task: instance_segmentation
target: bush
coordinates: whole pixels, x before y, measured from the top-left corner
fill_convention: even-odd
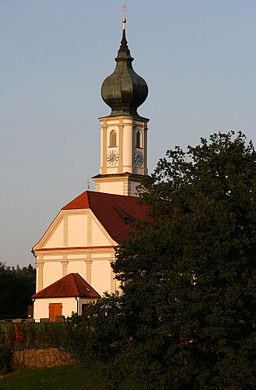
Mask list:
[[[66,345],[72,333],[72,325],[69,323],[19,323],[17,324],[0,324],[0,343],[4,346],[12,348],[14,350],[18,350],[34,348],[62,347]]]
[[[72,330],[72,334],[69,340],[68,347],[70,352],[79,358],[79,360],[88,365],[89,364],[97,362],[104,362],[108,360],[113,361],[114,356],[118,355],[123,347],[119,340],[125,339],[126,330],[119,314],[119,308],[122,303],[122,298],[117,294],[107,295],[100,299],[95,303],[89,304],[85,313],[80,317],[75,314],[72,318],[72,322],[73,326]]]
[[[12,364],[13,350],[7,345],[1,345],[0,348],[0,372],[1,374],[5,374],[9,373],[12,369]]]

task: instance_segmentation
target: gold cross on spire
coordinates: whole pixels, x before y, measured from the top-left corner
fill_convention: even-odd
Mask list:
[[[123,21],[123,30],[125,30],[126,17],[125,17],[127,10],[127,6],[126,8],[125,2],[122,8],[123,14],[123,18],[122,23]]]
[[[125,15],[127,11],[127,6],[126,8],[125,2],[122,8],[123,14],[123,19],[125,19]]]

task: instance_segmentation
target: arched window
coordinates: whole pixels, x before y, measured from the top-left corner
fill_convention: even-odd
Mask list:
[[[116,146],[116,133],[113,129],[110,133],[110,140],[109,145],[112,147]]]
[[[137,148],[141,148],[142,147],[141,142],[141,132],[139,131],[137,131],[136,136],[136,146]]]

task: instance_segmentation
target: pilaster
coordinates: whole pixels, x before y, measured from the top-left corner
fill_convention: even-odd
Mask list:
[[[37,273],[37,287],[36,292],[37,292],[43,289],[43,275],[44,261],[41,261],[39,258],[36,263]]]
[[[62,273],[63,277],[67,275],[68,271],[68,267],[69,261],[65,260],[63,260],[62,262],[61,260],[62,268]]]
[[[88,259],[85,260],[86,272],[86,280],[90,285],[91,283],[91,274],[92,260],[88,258]]]
[[[111,266],[111,272],[110,279],[111,277],[110,283],[111,289],[111,293],[114,293],[116,290],[116,283],[115,274]],[[111,261],[112,263],[112,260]]]

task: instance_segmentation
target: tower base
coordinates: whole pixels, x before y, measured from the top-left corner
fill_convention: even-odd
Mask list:
[[[144,175],[140,175],[132,174],[127,172],[122,174],[116,174],[98,175],[93,178],[95,185],[95,192],[101,192],[122,195],[135,196],[139,196],[139,190],[136,189],[139,185]]]

